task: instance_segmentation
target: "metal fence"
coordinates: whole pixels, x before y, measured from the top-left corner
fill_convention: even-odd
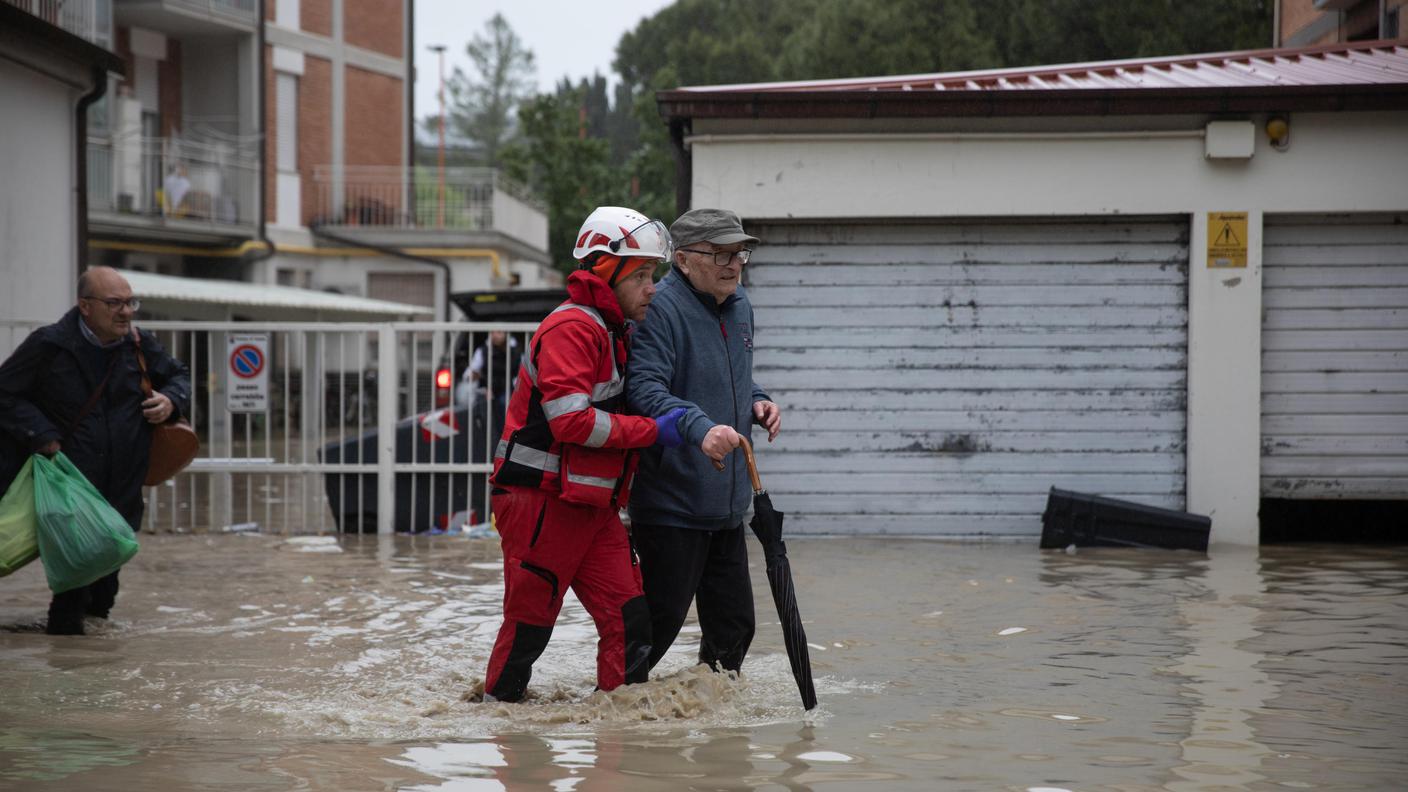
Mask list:
[[[370,226],[396,228],[446,228],[460,230],[502,230],[495,217],[495,195],[500,192],[540,211],[546,208],[526,190],[495,169],[478,167],[450,167],[443,170],[425,166],[406,168],[395,166],[334,166],[320,165],[314,168],[315,222],[324,225]]]
[[[201,439],[201,452],[193,464],[170,482],[147,489],[145,528],[165,532],[214,532],[253,530],[289,534],[343,532],[453,530],[488,521],[488,475],[502,423],[501,404],[488,395],[511,381],[509,359],[487,366],[477,387],[463,377],[474,350],[494,330],[505,331],[519,350],[526,350],[536,324],[440,323],[379,324],[155,321],[138,323],[190,367],[193,389],[190,419]],[[0,322],[0,353],[7,357],[35,324]]]
[[[105,46],[111,34],[111,13],[109,4],[103,4],[100,9],[97,0],[0,0],[40,18],[90,42]]]

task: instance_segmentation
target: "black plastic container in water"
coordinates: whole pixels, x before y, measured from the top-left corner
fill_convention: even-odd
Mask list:
[[[1072,492],[1052,487],[1044,514],[1040,549],[1093,546],[1186,549],[1206,552],[1209,539],[1211,520],[1206,516],[1149,506],[1095,495]]]

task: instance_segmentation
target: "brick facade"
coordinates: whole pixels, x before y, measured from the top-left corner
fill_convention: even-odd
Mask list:
[[[1285,42],[1303,28],[1315,21],[1322,13],[1314,8],[1314,0],[1277,0],[1280,4],[1280,33],[1279,40]]]
[[[324,36],[332,36],[332,0],[301,0],[300,7],[300,30]]]
[[[316,166],[332,163],[332,65],[330,61],[310,56],[305,56],[305,71],[299,81],[298,152],[298,169],[302,184],[302,205],[300,216],[305,225],[313,219],[318,207],[318,187],[313,178]]]
[[[403,159],[404,145],[402,130],[404,123],[403,92],[404,80],[349,67],[346,72],[347,100],[345,119],[346,135],[346,161],[348,165],[400,165]]]
[[[406,154],[405,78],[372,72],[350,65],[345,67],[343,119],[344,165],[402,166]],[[319,193],[330,187],[313,181],[317,167],[334,165],[332,147],[334,116],[332,102],[333,62],[304,51],[304,73],[299,77],[297,167],[301,183],[301,204],[299,216],[305,225],[317,218],[327,199]],[[344,0],[344,24],[347,44],[399,57],[404,50],[405,0]],[[272,64],[273,47],[269,45],[264,53],[267,78],[264,85],[266,99],[264,156],[266,173],[265,218],[272,223],[277,217],[277,166],[278,136],[276,79]],[[301,0],[303,30],[316,33],[320,24],[331,33],[331,0]],[[274,0],[265,0],[268,9]]]
[[[344,38],[348,44],[398,58],[402,56],[404,44],[404,13],[405,3],[401,0],[345,0],[343,8]]]
[[[136,68],[134,56],[131,51],[130,40],[130,28],[117,26],[114,39],[114,52],[123,62],[125,75],[116,82],[115,88],[120,91],[125,85],[130,92],[133,82]]]

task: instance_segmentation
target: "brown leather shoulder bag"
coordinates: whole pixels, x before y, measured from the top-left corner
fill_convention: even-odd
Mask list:
[[[172,478],[183,470],[192,462],[199,450],[199,440],[192,426],[183,416],[177,419],[174,415],[164,423],[153,426],[149,465],[144,484],[150,486],[162,483]],[[153,390],[141,345],[140,333],[134,325],[132,332],[138,364],[141,372],[141,387],[146,398],[151,398]]]

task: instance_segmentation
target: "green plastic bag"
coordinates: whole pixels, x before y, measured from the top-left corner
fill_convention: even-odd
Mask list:
[[[65,455],[58,453],[51,459],[38,455],[32,457],[38,546],[49,586],[55,594],[90,584],[115,571],[136,554],[138,546],[134,533],[126,521],[106,500]]]
[[[38,558],[32,460],[27,460],[0,501],[0,577],[9,575]]]

